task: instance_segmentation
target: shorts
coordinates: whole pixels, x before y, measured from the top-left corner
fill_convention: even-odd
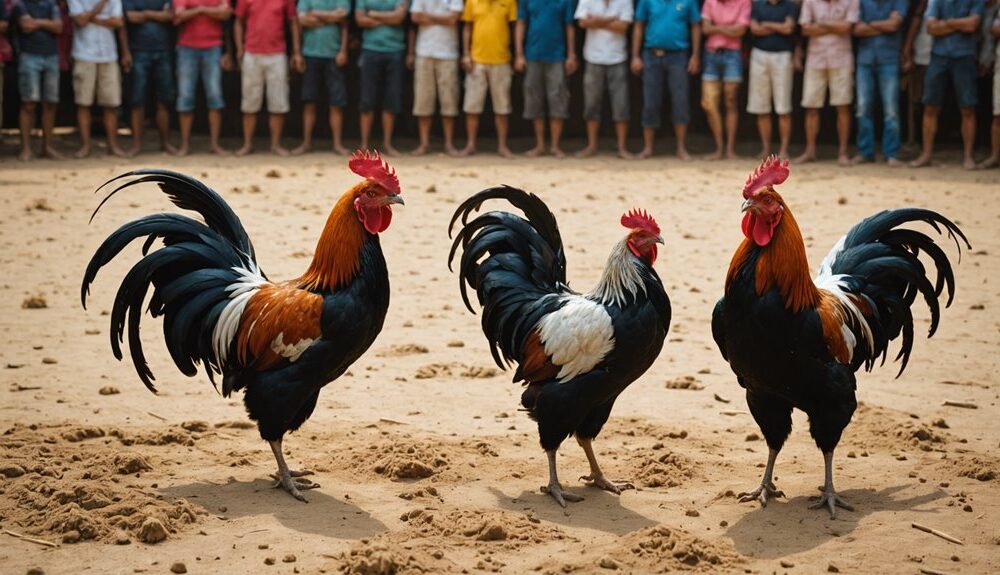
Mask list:
[[[529,120],[546,117],[546,103],[548,107],[548,113],[547,117],[563,119],[568,118],[569,94],[565,69],[563,62],[550,62],[528,61],[523,85],[524,105],[524,118]]]
[[[76,106],[89,107],[95,104],[105,108],[118,108],[121,104],[121,78],[119,65],[118,61],[98,63],[75,60],[73,66],[73,87]]]
[[[807,64],[805,69],[803,87],[802,107],[809,109],[818,109],[823,107],[828,89],[830,106],[847,106],[853,102],[854,92],[854,72],[852,66],[845,66],[837,68],[822,68],[812,67]]]
[[[491,97],[493,112],[498,115],[509,115],[511,111],[511,92],[512,72],[510,64],[487,64],[473,63],[473,70],[466,75],[465,82],[465,96],[463,111],[467,114],[480,114],[484,111],[487,91]]]
[[[644,49],[642,58],[644,67],[642,76],[643,88],[643,101],[642,126],[647,129],[656,129],[660,127],[664,84],[669,92],[671,104],[671,122],[676,125],[687,125],[690,121],[688,65],[691,53],[686,50],[672,50]]]
[[[171,59],[172,54],[167,50],[160,51],[133,51],[133,66],[131,74],[131,88],[130,103],[133,108],[140,108],[145,104],[147,91],[152,76],[155,97],[157,102],[173,106],[176,98],[175,76]]]
[[[753,48],[750,57],[748,99],[747,112],[753,114],[770,114],[772,110],[779,115],[786,115],[792,112],[793,67],[792,52],[788,51],[776,52],[771,52]]]
[[[327,102],[330,107],[337,107],[344,108],[347,104],[347,92],[344,78],[334,58],[326,58],[305,56],[305,69],[302,82],[301,93],[301,101],[314,104],[320,100],[321,90],[321,85],[325,84],[327,93]]]
[[[40,55],[22,52],[19,57],[18,66],[18,84],[21,100],[27,102],[34,102],[59,103],[59,80],[60,72],[59,68],[58,55]]]
[[[288,59],[285,53],[269,54],[259,54],[245,53],[243,57],[241,81],[242,93],[241,111],[245,114],[256,114],[261,110],[266,88],[267,106],[267,111],[272,114],[283,114],[289,111]]]
[[[183,46],[177,46],[177,87],[178,91],[177,106],[177,111],[183,113],[189,113],[194,111],[196,102],[196,91],[198,79],[201,79],[207,106],[210,110],[219,110],[225,107],[222,87],[221,46],[206,48],[195,48]]]
[[[702,80],[712,82],[741,83],[743,79],[743,64],[741,50],[721,49],[714,51],[706,50],[702,61],[703,69]]]
[[[360,63],[361,71],[361,89],[359,111],[364,112],[371,112],[381,103],[382,111],[393,114],[400,114],[403,109],[403,86],[405,75],[405,53],[401,51],[397,52],[381,52],[370,50],[363,50]]]
[[[925,75],[923,101],[924,105],[944,106],[950,78],[959,107],[964,108],[977,106],[977,64],[975,56],[955,57],[940,56],[933,53]]]
[[[584,95],[584,120],[601,120],[605,85],[610,94],[612,118],[614,122],[625,122],[629,120],[630,110],[628,91],[629,76],[627,62],[610,65],[595,64],[587,62],[585,66],[583,83]]]
[[[1000,116],[1000,63],[995,63],[993,82],[993,116]]]
[[[436,104],[440,104],[441,115],[445,117],[456,117],[459,113],[459,95],[460,91],[458,69],[458,61],[454,59],[442,59],[417,56],[415,64],[414,77],[414,93],[413,116],[428,117],[434,114]]]

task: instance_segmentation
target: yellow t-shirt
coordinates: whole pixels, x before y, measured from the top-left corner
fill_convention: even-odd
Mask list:
[[[505,64],[511,62],[510,39],[510,28],[509,23],[517,21],[517,0],[466,0],[462,20],[473,24],[471,43],[471,57],[474,62],[484,64]]]

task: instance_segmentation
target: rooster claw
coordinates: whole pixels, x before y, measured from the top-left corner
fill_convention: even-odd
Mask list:
[[[839,507],[854,512],[854,507],[832,490],[819,489],[823,493],[814,504],[810,505],[810,509],[821,509],[825,507],[828,509],[831,519],[836,519],[836,508]],[[813,499],[818,499],[814,497]]]
[[[314,473],[308,470],[304,471],[290,471],[284,475],[270,474],[275,481],[271,488],[283,488],[296,499],[308,504],[308,501],[301,492],[301,490],[307,490],[319,488],[320,484],[307,479],[299,481],[293,480],[293,477],[300,477]]]
[[[636,486],[627,482],[618,483],[610,481],[603,475],[589,475],[578,478],[585,483],[589,486],[596,487],[614,494],[619,495],[626,490],[634,490]]]
[[[584,500],[584,497],[567,492],[558,483],[540,487],[540,491],[553,497],[561,507],[566,508],[567,506],[567,501],[572,502],[579,502]]]
[[[759,501],[762,507],[766,507],[770,497],[776,498],[785,497],[784,493],[776,488],[776,486],[772,483],[768,485],[762,483],[757,489],[751,492],[745,492],[741,493],[737,496],[740,503],[755,501]]]

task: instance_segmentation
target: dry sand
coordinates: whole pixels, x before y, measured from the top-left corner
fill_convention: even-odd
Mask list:
[[[767,451],[731,373],[712,343],[708,321],[738,239],[740,190],[753,161],[684,164],[668,159],[626,164],[610,158],[508,162],[489,156],[461,161],[439,157],[396,160],[406,200],[382,240],[394,289],[384,333],[347,376],[327,387],[311,420],[286,442],[292,466],[313,467],[322,486],[303,504],[270,487],[273,458],[245,418],[240,398],[222,399],[203,376],[189,380],[173,370],[154,321],[146,323],[147,354],[162,393],[156,398],[139,383],[129,364],[113,361],[108,344],[107,309],[137,246],[99,275],[89,312],[79,308],[79,283],[86,261],[106,234],[128,219],[169,207],[154,189],[135,189],[114,199],[90,226],[96,185],[134,166],[168,167],[194,175],[221,192],[239,214],[255,242],[262,267],[273,278],[288,278],[304,270],[331,205],[355,179],[342,159],[316,154],[284,161],[265,154],[243,159],[141,157],[129,163],[105,158],[73,163],[0,163],[0,287],[0,528],[57,543],[51,548],[0,533],[0,572],[20,574],[36,566],[48,573],[168,573],[180,561],[189,573],[596,573],[704,572],[981,573],[1000,573],[1000,422],[998,400],[1000,171],[965,173],[953,165],[919,171],[863,167],[843,171],[830,163],[796,168],[782,191],[803,228],[813,266],[851,225],[879,209],[923,204],[960,222],[974,245],[957,268],[958,294],[935,339],[918,341],[908,371],[898,381],[891,365],[859,378],[860,407],[837,454],[837,487],[857,508],[834,519],[806,507],[822,480],[822,462],[801,415],[777,465],[777,484],[789,496],[765,508],[736,502],[732,494],[757,485]],[[565,443],[559,462],[562,481],[587,499],[564,510],[538,491],[547,474],[533,423],[517,409],[520,389],[493,366],[477,320],[461,306],[456,277],[446,269],[447,222],[457,202],[484,187],[503,182],[539,193],[556,212],[567,245],[570,278],[578,290],[593,285],[611,245],[623,234],[617,215],[634,206],[647,208],[661,223],[667,243],[657,264],[675,307],[669,340],[654,368],[624,393],[596,447],[611,478],[633,480],[638,488],[619,497],[579,485],[587,462],[573,441]],[[962,547],[910,527],[915,521],[964,540]],[[942,406],[944,399],[974,402],[978,410]],[[927,311],[920,307],[918,333],[927,329]]]

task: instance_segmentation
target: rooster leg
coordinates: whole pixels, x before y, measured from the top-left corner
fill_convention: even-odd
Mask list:
[[[298,500],[304,502],[308,502],[300,490],[306,490],[320,487],[319,484],[307,479],[298,482],[293,480],[293,478],[314,474],[311,470],[295,471],[290,470],[285,462],[281,446],[283,441],[279,440],[269,442],[276,459],[278,466],[278,473],[271,476],[276,479],[276,483],[272,487],[274,488],[281,487]]]
[[[833,485],[833,451],[824,452],[825,468],[825,482],[824,487],[820,489],[823,494],[819,497],[817,502],[809,507],[815,509],[827,508],[832,519],[836,519],[836,508],[840,507],[853,512],[854,508],[837,494]]]
[[[580,477],[587,485],[597,487],[615,494],[621,494],[623,490],[635,489],[634,485],[626,482],[620,483],[616,483],[607,479],[603,473],[597,461],[592,445],[592,439],[577,437],[578,442],[587,457],[590,467],[590,475]]]
[[[556,450],[546,451],[548,457],[549,473],[549,485],[540,487],[541,492],[548,494],[554,498],[559,505],[565,508],[567,505],[566,501],[573,502],[583,501],[583,497],[564,491],[558,480],[556,468]]]
[[[764,474],[760,485],[756,490],[749,492],[743,492],[738,495],[739,502],[745,502],[758,500],[762,507],[766,507],[769,497],[784,497],[784,493],[776,488],[772,480],[774,465],[778,454],[778,450],[770,449]]]

